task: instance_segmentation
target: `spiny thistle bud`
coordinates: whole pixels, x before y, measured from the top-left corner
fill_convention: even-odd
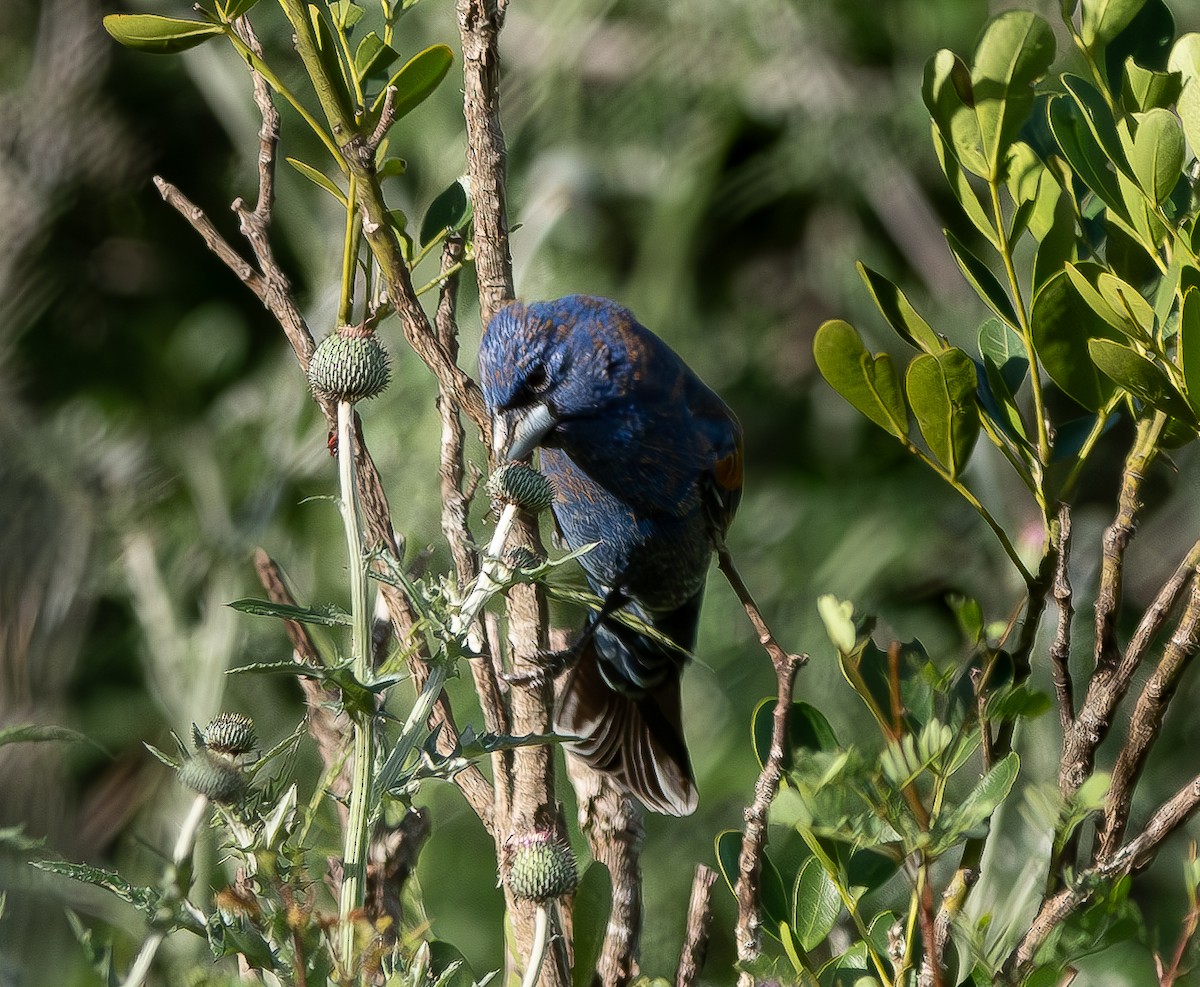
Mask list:
[[[554,500],[554,488],[552,482],[544,475],[527,464],[511,462],[498,467],[488,478],[487,491],[492,500],[511,503],[529,512],[538,513],[548,508]]]
[[[514,897],[539,902],[563,897],[575,890],[578,880],[575,857],[568,844],[543,829],[511,838],[505,843],[508,868],[507,884]]]
[[[311,356],[308,371],[309,383],[315,393],[324,397],[352,402],[375,397],[385,389],[390,379],[390,367],[387,353],[375,332],[361,327],[341,326],[324,338]]]
[[[203,746],[215,754],[231,758],[235,758],[248,753],[254,749],[256,742],[252,718],[244,714],[235,712],[222,712],[212,719],[203,732]]]
[[[245,791],[246,783],[242,772],[228,761],[213,756],[202,750],[183,764],[178,773],[180,783],[194,791],[205,796],[212,801],[226,804],[236,802]]]
[[[536,569],[546,562],[545,558],[525,545],[518,545],[513,547],[507,552],[505,561],[512,569]]]

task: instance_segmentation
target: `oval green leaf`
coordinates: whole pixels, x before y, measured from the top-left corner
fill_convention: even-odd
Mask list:
[[[1196,424],[1196,417],[1190,406],[1171,382],[1166,372],[1151,360],[1129,346],[1109,339],[1097,338],[1089,341],[1089,354],[1101,372],[1119,386],[1149,405],[1189,425]]]
[[[1157,108],[1135,116],[1137,124],[1129,157],[1134,176],[1138,184],[1156,205],[1160,205],[1171,193],[1180,179],[1185,155],[1184,137],[1179,121],[1168,109]]]
[[[810,856],[800,868],[793,887],[791,928],[805,952],[813,950],[825,940],[834,927],[841,912],[842,902],[837,886],[816,857]]]
[[[1116,176],[1108,167],[1108,158],[1089,127],[1084,113],[1070,96],[1060,95],[1051,99],[1049,105],[1050,128],[1056,142],[1074,173],[1111,209],[1124,216],[1123,200]]]
[[[1088,339],[1096,337],[1116,338],[1116,331],[1087,304],[1073,285],[1068,269],[1049,279],[1035,296],[1031,312],[1032,333],[1037,356],[1046,372],[1058,387],[1078,404],[1089,411],[1098,411],[1111,397],[1115,390],[1111,381],[1097,370],[1088,353]],[[1081,265],[1080,269],[1090,272],[1096,265]]]
[[[1154,335],[1155,319],[1152,307],[1134,287],[1111,273],[1104,271],[1097,276],[1095,288],[1108,310],[1116,315],[1117,321],[1106,320],[1131,338],[1148,342]],[[1079,283],[1074,284],[1079,291]]]
[[[1200,147],[1200,34],[1190,33],[1180,37],[1173,47],[1168,60],[1169,71],[1179,73],[1182,87],[1176,105],[1186,137],[1194,152]]]
[[[950,248],[964,276],[980,297],[999,317],[1010,325],[1018,325],[1017,315],[1007,294],[996,276],[986,265],[958,240],[950,230],[944,228],[943,232]]]
[[[831,320],[820,326],[814,339],[814,358],[819,370],[830,386],[862,414],[889,433],[902,439],[907,437],[908,415],[897,372],[891,358],[886,354],[870,355],[854,327],[841,320]]]
[[[194,47],[224,32],[224,28],[219,24],[147,14],[110,14],[103,18],[103,27],[117,42],[132,49],[159,54],[174,54]]]
[[[288,157],[284,159],[298,172],[311,182],[331,195],[344,207],[346,206],[346,196],[331,179],[317,169],[296,158]]]
[[[447,231],[456,232],[466,226],[473,216],[473,207],[467,192],[466,181],[465,176],[454,181],[433,200],[422,219],[419,238],[423,247]]]
[[[974,362],[960,349],[950,349],[936,355],[922,354],[910,363],[906,376],[907,396],[922,435],[934,456],[946,469],[952,479],[958,477],[969,459],[979,432],[979,415],[976,401],[977,375]]]
[[[1185,388],[1185,395],[1190,405],[1196,413],[1200,416],[1200,289],[1190,287],[1184,295],[1179,322],[1177,359],[1181,370]]]
[[[943,349],[942,341],[936,333],[914,308],[902,291],[888,279],[860,262],[855,266],[881,313],[891,326],[906,342],[928,353],[937,353]]]
[[[225,18],[231,21],[248,13],[260,0],[231,0],[225,7]]]
[[[435,44],[415,55],[390,78],[383,91],[376,98],[372,107],[373,112],[377,112],[382,108],[388,88],[395,87],[396,93],[393,104],[397,120],[409,113],[434,92],[445,76],[453,62],[453,51],[445,44]]]
[[[961,58],[948,49],[941,49],[926,64],[922,87],[922,95],[931,118],[962,167],[977,176],[986,177],[989,171],[975,112],[970,71]]]
[[[1085,45],[1091,48],[1104,45],[1111,41],[1125,28],[1144,5],[1147,0],[1082,0],[1082,11],[1081,35]]]
[[[1131,57],[1126,59],[1124,67],[1121,90],[1121,102],[1123,107],[1130,112],[1141,112],[1157,107],[1168,107],[1174,104],[1180,95],[1182,84],[1181,74],[1177,71],[1159,72],[1141,67]]]

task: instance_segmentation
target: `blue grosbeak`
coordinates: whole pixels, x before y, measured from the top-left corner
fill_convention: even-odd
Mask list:
[[[568,749],[658,812],[687,815],[697,807],[696,787],[683,734],[679,677],[695,642],[704,586],[713,548],[724,537],[741,497],[743,436],[734,414],[664,342],[636,321],[630,311],[604,298],[575,295],[551,301],[509,305],[492,317],[481,344],[479,376],[493,425],[494,450],[499,460],[524,458],[541,446],[541,469],[555,483],[554,520],[568,548],[598,543],[579,559],[590,586],[605,602],[581,637],[578,658],[559,700],[555,727],[577,738]],[[621,607],[672,643],[638,632],[614,616]]]

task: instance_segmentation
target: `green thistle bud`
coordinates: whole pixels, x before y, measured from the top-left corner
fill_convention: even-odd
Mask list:
[[[510,837],[506,845],[507,867],[507,884],[514,897],[539,902],[562,897],[574,891],[578,882],[575,857],[569,846],[545,830],[539,830],[532,833]]]
[[[342,326],[324,338],[311,356],[308,371],[309,383],[315,393],[322,397],[353,402],[377,396],[385,389],[390,379],[390,367],[387,353],[375,332],[358,327]]]
[[[246,783],[242,772],[229,762],[202,751],[183,764],[178,773],[180,783],[215,802],[227,804],[236,802],[245,791]]]
[[[488,477],[487,490],[492,500],[511,503],[529,512],[538,513],[548,508],[554,500],[554,488],[552,482],[544,475],[527,464],[512,462],[499,467]]]
[[[505,561],[512,569],[535,569],[543,565],[546,559],[525,545],[518,545],[513,547],[507,552]]]
[[[223,712],[213,718],[203,732],[203,745],[215,754],[235,758],[248,753],[253,750],[256,744],[253,721],[245,714],[233,712]]]

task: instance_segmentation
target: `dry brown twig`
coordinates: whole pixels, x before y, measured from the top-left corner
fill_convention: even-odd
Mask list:
[[[711,888],[719,875],[711,868],[699,863],[695,870],[688,910],[684,944],[675,980],[675,987],[691,987],[698,982],[706,959],[712,920]]]

